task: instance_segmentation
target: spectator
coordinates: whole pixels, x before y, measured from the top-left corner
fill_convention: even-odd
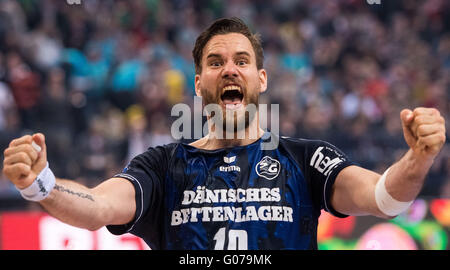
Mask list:
[[[8,53],[6,57],[7,58],[6,63],[8,72],[7,79],[12,91],[16,104],[18,108],[23,129],[32,129],[36,127],[35,124],[37,120],[36,106],[41,95],[40,82],[41,79],[39,75],[31,70],[30,66],[26,64],[22,57],[18,53],[13,51]]]

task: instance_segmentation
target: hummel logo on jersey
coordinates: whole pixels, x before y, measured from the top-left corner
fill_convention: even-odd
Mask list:
[[[235,171],[240,172],[240,167],[235,165],[230,165],[228,166],[220,166],[219,169],[222,172],[230,172]],[[228,164],[230,164],[236,161],[236,156],[226,157],[225,155],[224,160],[224,162]]]
[[[278,176],[281,169],[281,166],[279,161],[268,156],[266,156],[261,159],[261,161],[256,165],[255,169],[257,174],[261,177],[263,177],[269,180],[271,180],[277,177]]]
[[[224,162],[228,164],[229,164],[235,161],[236,160],[236,156],[226,157],[225,155],[224,160]]]
[[[338,157],[331,159],[330,157],[326,156],[321,151],[325,148],[322,146],[323,147],[318,147],[312,157],[310,162],[310,166],[314,167],[316,169],[321,173],[326,176],[328,176],[331,171],[339,164],[343,162],[344,160]]]

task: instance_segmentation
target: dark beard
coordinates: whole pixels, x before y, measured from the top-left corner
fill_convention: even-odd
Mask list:
[[[229,131],[236,133],[242,130],[247,129],[256,116],[259,105],[259,91],[255,90],[253,95],[249,95],[245,88],[243,88],[244,97],[242,101],[243,104],[247,104],[247,108],[242,112],[246,115],[239,121],[237,111],[229,112],[218,105],[221,103],[221,99],[220,95],[221,91],[218,90],[213,93],[210,92],[205,89],[201,89],[202,96],[203,100],[203,107],[212,104],[216,104],[218,109],[219,107],[221,112],[221,118],[218,118],[222,121],[222,125],[220,125],[220,122],[214,125],[215,128],[222,129],[220,130],[215,130],[218,132],[222,132],[227,130],[227,120],[229,116],[233,118],[233,122],[232,126]],[[215,117],[215,111],[210,112],[206,112],[209,114],[211,118]],[[252,112],[252,108],[256,109]],[[244,121],[243,125],[242,123],[240,121]],[[253,108],[252,104],[255,106]]]

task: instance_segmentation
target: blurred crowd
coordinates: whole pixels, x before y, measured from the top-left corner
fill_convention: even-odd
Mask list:
[[[91,187],[121,171],[129,160],[149,147],[174,142],[170,130],[174,118],[170,116],[172,105],[179,103],[193,104],[195,71],[191,52],[197,35],[216,18],[235,16],[242,18],[262,38],[269,81],[268,91],[260,97],[261,103],[280,104],[280,135],[329,141],[345,152],[352,160],[369,169],[381,172],[405,153],[407,146],[404,141],[399,115],[401,109],[421,106],[436,107],[447,120],[447,128],[450,118],[450,2],[445,0],[381,0],[381,5],[370,5],[364,0],[270,0],[196,0],[82,0],[80,5],[58,0],[0,0],[0,149],[5,149],[12,138],[36,132],[45,133],[49,161],[52,169],[58,177],[74,179]],[[421,196],[450,196],[450,148],[447,144],[435,162]],[[20,197],[8,181],[0,181],[0,198]]]

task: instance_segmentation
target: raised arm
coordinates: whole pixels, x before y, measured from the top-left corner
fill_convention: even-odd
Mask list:
[[[73,181],[57,178],[47,197],[39,202],[48,212],[49,214],[66,223],[74,226],[91,230],[96,230],[103,226],[111,224],[126,224],[132,220],[134,216],[136,207],[135,202],[135,191],[133,185],[128,181],[118,178],[112,178],[105,181],[96,187],[92,188],[88,188]],[[47,160],[45,138],[43,134],[34,134],[33,136],[27,135],[12,141],[9,146],[4,152],[3,173],[20,191],[32,185],[39,174],[47,166]],[[39,153],[32,145],[33,141],[41,148]]]
[[[335,209],[343,214],[352,215],[372,215],[385,218],[391,218],[396,215],[388,215],[380,209],[380,190],[384,187],[387,194],[396,201],[400,202],[409,202],[414,200],[419,193],[424,183],[427,174],[435,159],[445,142],[445,120],[436,109],[428,108],[418,108],[412,111],[406,109],[401,112],[400,116],[402,123],[405,140],[410,148],[406,154],[397,162],[392,165],[385,175],[385,180],[384,185],[378,185],[378,193],[375,192],[377,185],[382,178],[381,175],[357,166],[350,166],[341,171],[338,176],[333,187],[331,202]]]

